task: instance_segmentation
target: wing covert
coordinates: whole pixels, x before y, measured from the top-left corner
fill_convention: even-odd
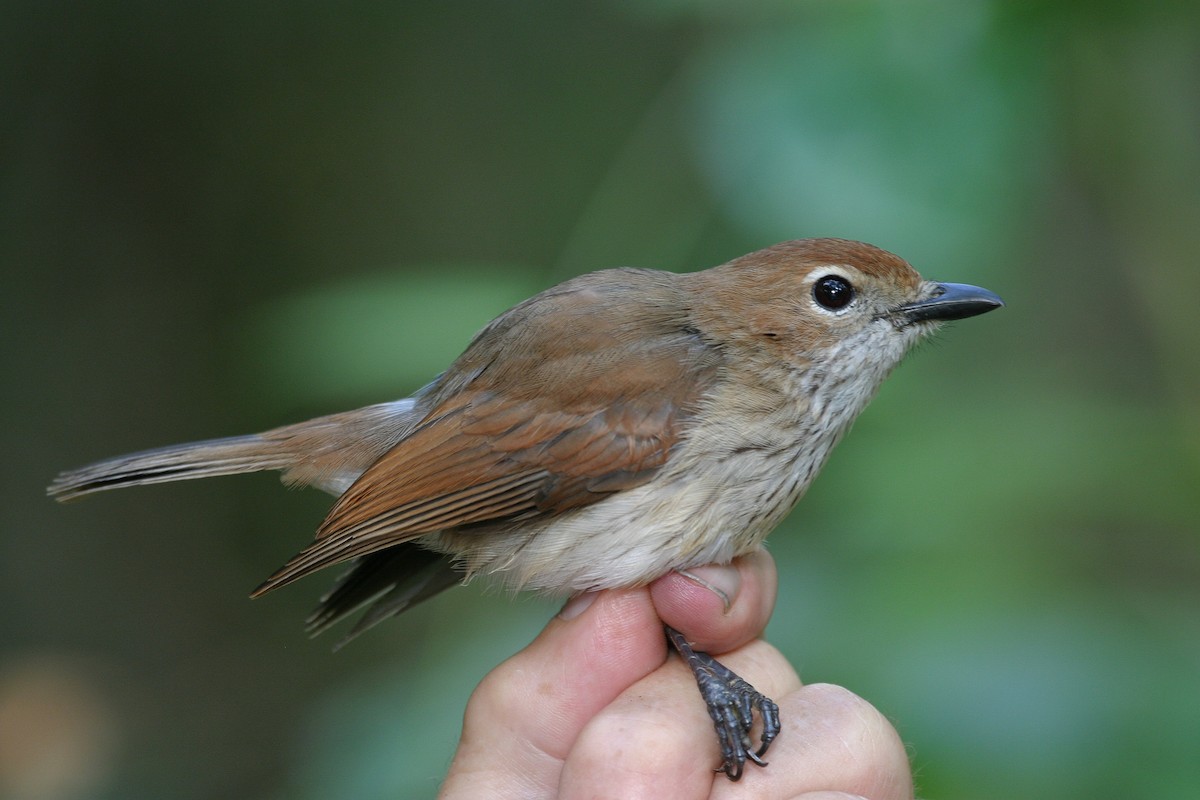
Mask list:
[[[256,595],[338,562],[359,557],[438,531],[488,522],[526,519],[557,514],[593,503],[613,492],[641,485],[652,478],[686,434],[689,422],[717,376],[720,353],[674,319],[662,319],[647,329],[636,298],[624,297],[604,315],[591,314],[574,342],[569,329],[539,330],[538,314],[512,330],[522,346],[519,350],[505,349],[514,343],[499,333],[486,340],[482,333],[427,395],[430,409],[421,423],[370,467],[341,496],[318,531],[317,540],[259,587]],[[530,347],[530,339],[557,337],[554,347]],[[545,302],[572,296],[559,292]]]

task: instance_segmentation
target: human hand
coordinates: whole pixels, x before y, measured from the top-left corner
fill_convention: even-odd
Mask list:
[[[824,684],[805,686],[783,656],[760,638],[775,602],[776,575],[773,560],[762,550],[724,567],[703,567],[688,572],[700,581],[674,573],[645,588],[591,593],[570,601],[530,645],[492,671],[479,685],[468,702],[461,741],[439,796],[454,800],[480,798],[796,798],[828,800],[858,796],[879,800],[909,800],[913,795],[911,772],[903,744],[888,721],[865,701],[842,688]],[[669,657],[662,624],[684,631],[697,648],[711,653],[779,704],[783,730],[765,758],[771,763],[765,770],[749,765],[741,782],[733,783],[715,769],[720,762],[715,734],[690,670],[677,658]]]

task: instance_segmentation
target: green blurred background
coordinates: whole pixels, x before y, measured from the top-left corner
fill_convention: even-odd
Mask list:
[[[127,450],[258,429],[406,395],[442,369],[481,325],[518,299],[579,272],[620,264],[696,270],[783,239],[824,234],[864,239],[901,253],[929,277],[982,284],[1007,299],[1004,311],[956,326],[897,371],[796,512],[771,538],[783,582],[769,635],[809,680],[842,683],[877,704],[909,742],[921,794],[929,798],[1188,797],[1200,783],[1200,275],[1200,10],[1196,3],[702,0],[218,3],[5,2],[0,8],[0,345],[4,376],[0,524],[0,798],[384,798],[432,796],[451,755],[464,702],[481,675],[532,637],[557,605],[526,597],[507,603],[474,587],[449,593],[332,655],[333,637],[307,641],[299,623],[327,582],[316,578],[251,604],[245,593],[309,539],[330,501],[316,492],[282,492],[271,475],[145,488],[59,508],[42,494],[56,470]]]

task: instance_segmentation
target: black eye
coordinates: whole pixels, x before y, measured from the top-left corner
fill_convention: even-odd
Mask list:
[[[838,310],[846,307],[853,300],[855,292],[853,287],[849,281],[839,275],[827,275],[817,280],[813,288],[813,296],[817,303],[828,310]]]

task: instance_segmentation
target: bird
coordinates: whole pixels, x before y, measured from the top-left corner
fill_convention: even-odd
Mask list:
[[[840,439],[904,355],[943,324],[1002,307],[998,295],[976,286],[925,280],[901,257],[863,242],[828,237],[785,241],[708,269],[682,273],[627,267],[590,272],[547,289],[488,322],[447,369],[410,397],[246,435],[181,444],[114,457],[57,475],[46,491],[59,502],[122,487],[267,470],[279,470],[286,484],[314,487],[337,497],[312,542],[252,591],[256,597],[335,564],[350,564],[305,623],[313,636],[365,607],[349,638],[471,577],[486,577],[509,589],[562,595],[644,585],[664,575],[709,563],[724,563],[755,550],[801,498]],[[665,626],[666,638],[691,668],[716,729],[722,772],[736,782],[748,761],[758,764],[781,728],[776,705],[710,655],[693,649],[683,633]],[[754,710],[762,722],[757,744],[751,739]]]

